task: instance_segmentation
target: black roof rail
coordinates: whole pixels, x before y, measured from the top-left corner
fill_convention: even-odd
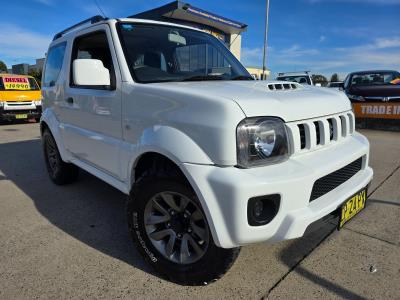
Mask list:
[[[90,18],[84,20],[70,27],[69,27],[62,31],[58,33],[54,36],[53,41],[61,37],[66,33],[70,31],[87,23],[93,24],[104,20],[106,20],[108,19],[100,15],[97,15]]]

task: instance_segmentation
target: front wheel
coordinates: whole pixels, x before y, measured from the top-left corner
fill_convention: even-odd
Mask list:
[[[204,285],[216,280],[229,270],[239,254],[239,248],[231,249],[224,249],[216,246],[213,241],[207,220],[196,195],[186,181],[178,177],[167,177],[161,178],[155,175],[139,179],[128,201],[128,218],[129,228],[133,239],[139,251],[150,264],[160,273],[173,282],[184,285]]]

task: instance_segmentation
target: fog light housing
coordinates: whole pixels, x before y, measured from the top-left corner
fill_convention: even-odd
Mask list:
[[[280,198],[281,198],[279,194],[272,194],[274,195],[269,195],[257,197],[250,198],[248,202],[247,213],[248,221],[249,225],[254,226],[258,226],[265,225],[271,222],[277,214],[279,210],[280,202]]]

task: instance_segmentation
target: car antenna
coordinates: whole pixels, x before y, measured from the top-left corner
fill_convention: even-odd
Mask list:
[[[101,14],[102,14],[104,18],[107,18],[104,12],[100,6],[97,0],[93,0],[95,4],[99,10]]]

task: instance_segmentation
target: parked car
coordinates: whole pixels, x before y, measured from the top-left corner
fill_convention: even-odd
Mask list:
[[[50,178],[57,184],[67,184],[77,179],[80,167],[128,195],[127,214],[130,233],[137,248],[150,265],[171,281],[188,285],[203,285],[220,278],[231,266],[239,254],[239,246],[266,241],[273,242],[302,237],[309,226],[335,216],[339,228],[365,207],[367,187],[374,173],[369,166],[369,143],[365,137],[356,132],[350,103],[343,93],[283,81],[275,82],[255,81],[229,50],[212,35],[190,27],[148,20],[128,19],[106,19],[98,16],[82,22],[56,35],[49,48],[44,70],[42,91],[44,109],[41,125],[41,131],[45,161]]]
[[[343,82],[339,81],[337,82],[329,82],[327,86],[329,88],[333,88],[337,90],[343,90]]]
[[[343,89],[353,104],[356,113],[356,117],[363,118],[375,118],[396,119],[400,119],[400,87],[399,83],[400,73],[393,70],[374,70],[370,71],[366,71],[350,73],[344,81]]]
[[[296,82],[303,85],[314,85],[311,75],[308,73],[311,71],[303,71],[299,72],[292,72],[278,73],[278,77],[275,79],[281,81],[285,81]],[[321,86],[320,84],[317,86]]]
[[[4,120],[11,121],[19,119],[35,119],[39,121],[41,115],[42,109],[41,94],[39,86],[33,77],[24,75],[6,74],[0,74],[0,120]]]

